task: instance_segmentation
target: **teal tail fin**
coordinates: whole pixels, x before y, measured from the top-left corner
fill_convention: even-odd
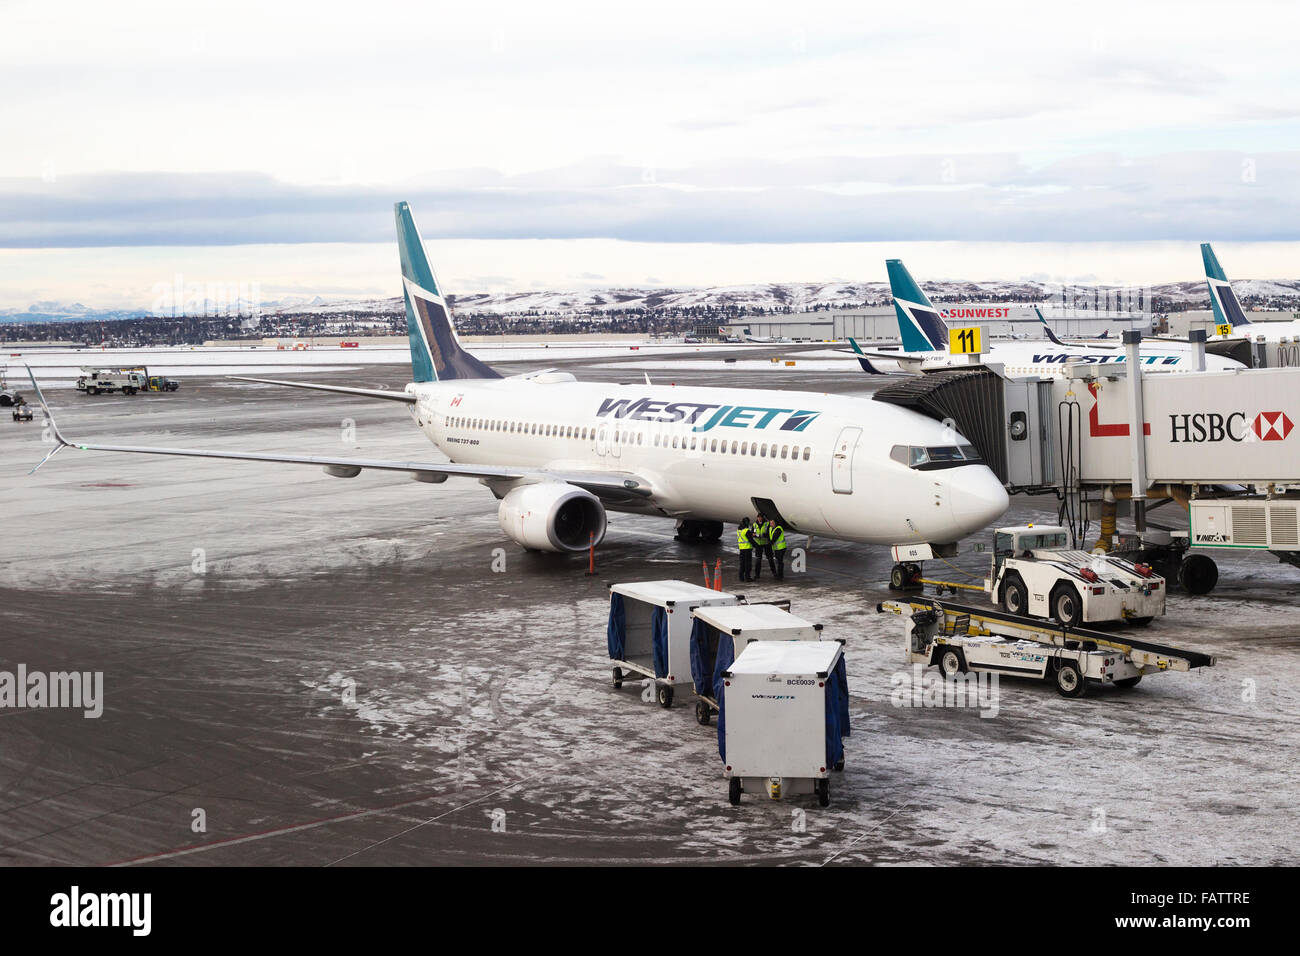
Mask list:
[[[901,260],[891,259],[886,261],[887,270],[901,336],[903,350],[910,352],[923,352],[946,351],[948,347],[948,327],[930,301],[913,279]]]
[[[412,365],[412,381],[429,382],[468,379],[501,378],[499,374],[464,350],[457,339],[447,304],[435,277],[407,202],[399,202],[394,206]]]
[[[1228,325],[1235,326],[1250,324],[1250,320],[1246,317],[1214,252],[1210,243],[1202,243],[1201,248],[1206,277],[1215,318],[1216,326]]]

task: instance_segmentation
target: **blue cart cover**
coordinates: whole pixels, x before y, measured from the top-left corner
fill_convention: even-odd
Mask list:
[[[653,664],[656,677],[661,678],[668,676],[667,619],[667,615],[664,608],[656,606],[652,612],[651,619]]]
[[[691,670],[695,694],[702,696],[711,696],[713,680],[713,664],[716,658],[720,637],[717,629],[697,618],[693,621],[690,639],[690,650]]]
[[[609,657],[613,660],[625,660],[626,626],[626,619],[623,596],[615,592],[611,594],[609,617],[607,629],[607,640]]]
[[[842,738],[847,731],[847,719],[841,724],[842,714],[846,709],[846,692],[838,678],[839,670],[837,666],[836,672],[832,674],[826,682],[825,691],[825,738],[826,768],[830,769],[842,759],[844,754]]]
[[[729,634],[723,634],[712,626],[697,618],[693,623],[690,644],[692,676],[696,695],[710,696],[722,673],[735,661],[735,639]]]
[[[850,736],[849,706],[849,697],[845,656],[841,653],[833,676],[839,690],[839,726],[841,738]]]

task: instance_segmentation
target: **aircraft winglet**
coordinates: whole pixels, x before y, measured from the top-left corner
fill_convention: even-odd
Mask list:
[[[37,397],[43,409],[52,434],[55,441],[55,445],[34,468],[29,471],[29,475],[33,474],[63,448],[73,445],[60,432],[51,410],[39,386],[29,365],[25,365],[30,380]]]

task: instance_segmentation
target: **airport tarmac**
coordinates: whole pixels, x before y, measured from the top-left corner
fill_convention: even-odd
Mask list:
[[[853,731],[826,810],[806,797],[779,803],[748,793],[739,808],[728,805],[713,728],[697,725],[689,698],[668,711],[642,699],[637,685],[614,691],[604,645],[608,582],[676,578],[702,583],[701,562],[723,558],[726,588],[737,591],[734,546],[677,544],[669,520],[614,514],[592,578],[584,557],[527,554],[500,534],[493,496],[473,480],[426,485],[388,474],[336,480],[312,468],[63,451],[34,476],[26,473],[44,455],[39,414],[31,425],[0,419],[0,670],[103,672],[103,716],[69,710],[0,708],[0,864],[359,865],[737,862],[760,864],[1294,864],[1300,856],[1294,752],[1300,715],[1300,573],[1266,556],[1220,556],[1221,586],[1208,598],[1171,594],[1168,615],[1144,634],[1218,655],[1217,667],[1150,677],[1132,691],[1103,690],[1069,701],[1044,684],[1002,680],[995,717],[969,708],[903,708],[890,696],[907,675],[899,618],[875,613],[892,560],[884,549],[814,540],[804,572],[742,588],[752,599],[790,598],[793,610],[846,641]],[[398,405],[214,379],[192,378],[174,395],[87,397],[62,389],[50,397],[68,437],[141,444],[441,460]],[[872,379],[799,367],[679,368],[648,370],[655,381],[868,392]],[[401,388],[407,369],[379,366],[355,371],[315,370],[308,380]],[[562,364],[585,379],[639,380],[642,372],[592,359]],[[1055,519],[1052,500],[1016,498],[1004,522]],[[953,562],[978,575],[979,556]]]

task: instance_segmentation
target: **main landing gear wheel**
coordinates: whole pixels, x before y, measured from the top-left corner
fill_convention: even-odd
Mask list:
[[[733,777],[729,779],[728,794],[729,803],[734,806],[739,805],[742,791],[742,783],[740,777]]]
[[[674,539],[684,543],[701,543],[714,542],[721,539],[725,530],[722,522],[690,519],[684,520],[679,524]]]
[[[1085,695],[1087,683],[1074,661],[1059,661],[1054,676],[1054,680],[1057,691],[1063,696],[1069,698],[1079,698]]]
[[[673,688],[668,685],[659,685],[657,692],[657,700],[661,707],[666,708],[671,708],[673,703],[674,695]]]
[[[815,790],[819,806],[823,807],[828,807],[830,802],[829,795],[829,778],[821,778],[816,781]]]
[[[707,704],[703,701],[697,701],[695,708],[695,713],[697,721],[700,725],[708,725],[710,722],[710,710]]]

